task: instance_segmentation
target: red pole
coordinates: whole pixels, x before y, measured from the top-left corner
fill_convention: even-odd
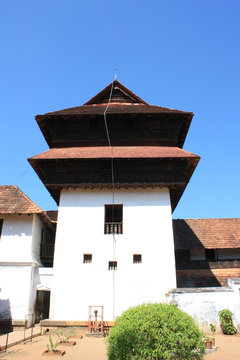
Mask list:
[[[97,317],[98,311],[96,310],[94,311],[95,317],[95,329],[94,329],[96,333],[97,331]]]

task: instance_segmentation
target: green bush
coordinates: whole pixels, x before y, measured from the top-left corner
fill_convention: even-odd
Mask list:
[[[157,360],[182,359],[186,360],[191,359],[202,359],[205,349],[202,339],[202,335],[193,319],[187,314],[172,305],[164,304],[143,304],[143,305],[131,308],[126,311],[116,320],[115,325],[110,331],[108,338],[108,360]]]
[[[221,328],[223,333],[227,335],[234,335],[237,331],[233,324],[233,320],[232,318],[233,314],[230,310],[226,309],[224,309],[219,312],[220,324]]]

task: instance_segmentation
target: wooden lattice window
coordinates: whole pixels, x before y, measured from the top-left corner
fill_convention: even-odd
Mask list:
[[[92,263],[92,254],[84,254],[83,257],[83,263]]]
[[[142,263],[142,255],[140,254],[133,254],[133,263]]]
[[[109,261],[108,268],[108,270],[117,270],[117,261]]]
[[[105,216],[104,233],[107,234],[122,234],[123,232],[123,205],[119,204],[113,204],[111,205],[105,205]]]

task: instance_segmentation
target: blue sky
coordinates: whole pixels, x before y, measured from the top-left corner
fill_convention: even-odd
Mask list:
[[[0,184],[16,184],[35,202],[43,209],[56,209],[56,205],[26,159],[49,149],[34,119],[35,115],[83,104],[113,80],[115,67],[119,81],[150,104],[191,111],[195,114],[183,149],[201,155],[201,160],[173,215],[176,218],[238,217],[240,213],[240,152],[239,148],[240,128],[239,110],[240,58],[239,42],[240,34],[240,2],[236,0],[227,1],[217,0],[202,1],[186,0],[111,1],[75,0],[0,0],[0,45],[1,49],[0,66],[0,97],[1,109],[0,132],[0,159],[1,163]]]

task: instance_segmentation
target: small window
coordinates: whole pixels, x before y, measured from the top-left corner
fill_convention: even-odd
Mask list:
[[[122,234],[123,232],[123,205],[116,204],[112,205],[105,205],[105,218],[104,233],[107,234]]]
[[[83,257],[83,263],[92,263],[92,254],[84,254]]]
[[[216,256],[215,249],[205,249],[205,252],[206,260],[210,261],[214,261],[216,260]]]
[[[133,254],[133,263],[142,263],[142,255],[140,254]]]
[[[109,261],[108,270],[117,270],[117,261]]]
[[[1,237],[2,229],[3,223],[3,219],[0,219],[0,239]]]

